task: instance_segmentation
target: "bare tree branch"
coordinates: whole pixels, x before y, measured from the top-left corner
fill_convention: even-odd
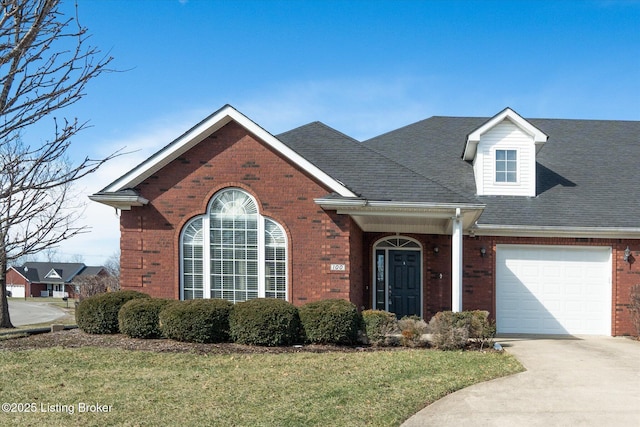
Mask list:
[[[67,118],[57,119],[51,115],[55,112],[62,113],[64,109],[82,99],[89,81],[107,71],[112,58],[101,55],[98,49],[88,44],[89,36],[86,28],[80,25],[77,13],[72,17],[65,17],[59,10],[60,0],[1,0],[0,5],[0,169],[0,290],[0,327],[11,327],[6,296],[6,267],[11,261],[55,246],[61,242],[87,230],[83,227],[74,225],[82,212],[83,205],[73,192],[72,184],[94,171],[119,153],[100,159],[87,158],[74,165],[67,156],[73,137],[87,126],[87,122]],[[51,137],[43,142],[24,141],[25,129],[43,119],[52,120],[53,130]]]

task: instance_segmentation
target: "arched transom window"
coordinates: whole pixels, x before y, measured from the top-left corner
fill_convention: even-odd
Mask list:
[[[181,295],[182,299],[205,298],[220,298],[235,302],[261,297],[287,299],[287,252],[286,235],[281,225],[269,218],[262,216],[258,211],[256,202],[250,195],[242,190],[233,188],[224,190],[216,194],[212,199],[206,214],[193,219],[186,224],[181,235]]]

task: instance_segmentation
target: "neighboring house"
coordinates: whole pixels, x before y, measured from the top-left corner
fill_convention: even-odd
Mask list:
[[[80,291],[73,282],[77,277],[96,275],[109,275],[103,266],[87,266],[82,263],[33,262],[28,262],[20,266],[13,266],[8,269],[6,275],[7,291],[11,292],[11,296],[16,297],[32,296],[37,297],[68,297],[75,298]]]
[[[493,313],[499,333],[585,334],[621,335],[634,333],[628,309],[630,288],[640,280],[640,266],[634,264],[640,250],[640,221],[636,215],[640,193],[634,174],[640,155],[640,122],[623,121],[526,119],[508,108],[490,118],[432,117],[361,143],[317,121],[275,136],[230,106],[225,106],[90,198],[121,210],[121,286],[168,299],[224,298],[234,302],[259,297],[283,298],[297,305],[328,298],[345,298],[360,307],[390,310],[400,316],[417,315],[427,319],[440,310],[483,309]]]

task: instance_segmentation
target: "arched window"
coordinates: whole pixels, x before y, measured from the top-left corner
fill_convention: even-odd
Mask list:
[[[258,211],[256,202],[250,195],[242,190],[233,188],[224,190],[216,194],[212,199],[206,214],[195,218],[184,226],[181,238],[182,291],[181,295],[183,299],[200,298],[220,298],[235,302],[261,297],[287,299],[287,265],[286,236],[282,227],[272,219],[262,216]]]

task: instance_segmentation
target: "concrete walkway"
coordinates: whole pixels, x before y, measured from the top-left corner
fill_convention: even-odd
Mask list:
[[[640,342],[626,338],[586,337],[548,338],[522,337],[497,339],[507,351],[516,356],[526,368],[526,372],[475,385],[447,396],[422,410],[404,423],[404,427],[437,425],[476,426],[623,426],[640,425]]]

